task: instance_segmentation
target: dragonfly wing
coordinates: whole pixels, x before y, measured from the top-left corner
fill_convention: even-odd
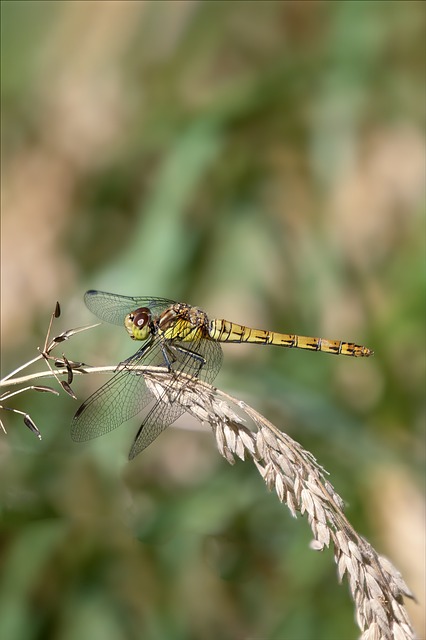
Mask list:
[[[175,302],[164,298],[146,297],[132,297],[109,293],[101,291],[90,290],[85,293],[84,299],[86,306],[93,313],[102,321],[117,325],[123,325],[126,315],[132,311],[140,307],[148,307],[154,315],[158,315]]]
[[[113,430],[138,413],[153,397],[146,385],[142,376],[131,376],[125,369],[117,373],[106,383],[94,393],[80,406],[73,419],[71,427],[71,436],[74,441],[85,441],[105,434]]]
[[[221,367],[223,356],[222,348],[218,342],[211,340],[201,338],[190,341],[173,341],[169,347],[172,353],[174,360],[172,367],[176,374],[183,373],[211,383],[218,373]]]
[[[172,342],[168,346],[175,360],[172,364],[174,376],[178,380],[181,373],[202,379],[211,382],[216,377],[222,362],[222,350],[219,343],[203,339],[187,342]],[[163,431],[180,417],[187,409],[179,403],[179,397],[175,398],[171,404],[166,389],[145,418],[137,433],[128,458],[132,459],[152,443]]]
[[[143,376],[137,371],[136,367],[141,365],[148,366],[164,366],[165,363],[160,341],[155,341],[146,344],[136,353],[119,365],[119,371],[87,399],[76,412],[71,425],[71,435],[74,441],[85,441],[108,433],[138,413],[153,399],[153,395],[147,387]]]
[[[152,443],[163,431],[180,417],[187,410],[175,400],[172,404],[166,403],[166,398],[160,398],[145,418],[136,435],[129,454],[129,459],[132,459]]]
[[[71,429],[72,439],[79,441],[88,440],[111,431],[138,413],[153,399],[154,395],[147,387],[143,376],[136,370],[137,365],[152,366],[166,366],[164,351],[176,377],[182,373],[211,382],[219,371],[222,360],[222,350],[218,342],[204,339],[200,328],[192,341],[162,340],[158,338],[142,347],[137,353],[125,361],[114,376],[83,403],[74,417]],[[124,322],[125,315],[139,306],[148,306],[156,315],[171,305],[172,301],[160,298],[144,298],[128,297],[96,291],[88,291],[85,296],[86,305],[101,319],[116,324]],[[179,402],[178,396],[171,403],[165,389],[164,396],[159,398],[146,417],[139,430],[130,453],[131,458],[148,446],[164,429],[175,421],[186,410]]]

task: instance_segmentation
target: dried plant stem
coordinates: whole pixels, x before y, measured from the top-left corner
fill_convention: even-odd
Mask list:
[[[312,549],[321,550],[332,543],[340,581],[347,574],[351,593],[356,609],[356,620],[362,632],[362,640],[411,640],[415,637],[403,603],[403,597],[414,598],[401,575],[386,558],[380,556],[368,542],[355,531],[343,513],[344,503],[331,484],[325,477],[325,472],[312,455],[286,434],[282,432],[247,404],[203,382],[181,374],[176,377],[167,372],[150,371],[145,373],[145,379],[152,392],[164,401],[180,403],[185,409],[202,423],[209,424],[214,433],[219,451],[228,462],[233,464],[235,455],[244,460],[247,456],[252,459],[269,489],[274,489],[280,501],[286,503],[293,516],[306,513],[314,538]],[[242,419],[236,412],[236,406],[252,421],[258,431],[253,432],[246,427]]]
[[[19,377],[20,378],[4,379],[0,380],[0,388],[26,384],[34,380],[49,378],[63,377],[69,375],[66,369],[54,371],[56,372],[48,371],[38,372]],[[114,373],[117,369],[117,365],[112,365],[96,367],[82,364],[78,369],[73,368],[73,373],[78,376],[80,375],[102,373]],[[143,371],[146,367],[139,367]],[[8,394],[8,398],[12,396],[12,394]]]
[[[293,516],[306,513],[314,538],[311,547],[320,551],[332,544],[340,581],[346,574],[355,606],[357,623],[362,632],[361,640],[413,640],[414,634],[403,603],[403,598],[413,596],[399,573],[387,559],[379,555],[369,543],[355,531],[344,514],[344,502],[326,478],[326,471],[318,464],[313,455],[286,434],[282,432],[246,403],[235,398],[206,383],[180,372],[176,374],[165,367],[138,366],[132,368],[132,372],[141,374],[153,395],[165,403],[177,403],[201,423],[211,425],[220,454],[232,465],[236,454],[241,460],[251,458],[268,487],[276,492],[280,501],[285,503]],[[7,391],[0,395],[0,408],[23,416],[25,425],[41,438],[40,431],[28,414],[2,404],[16,395],[30,390],[59,393],[50,387],[29,384],[39,379],[54,378],[65,392],[75,397],[70,385],[75,375],[84,375],[96,373],[111,373],[117,370],[116,366],[95,367],[63,358],[56,358],[50,354],[56,346],[73,335],[97,325],[66,331],[50,341],[49,336],[53,319],[59,315],[58,305],[52,316],[44,346],[39,355],[0,380],[0,388],[27,385],[15,391]],[[45,360],[49,371],[38,372],[18,377],[15,375],[39,360]],[[252,422],[254,430],[248,428],[237,410]],[[0,429],[6,430],[0,420]]]

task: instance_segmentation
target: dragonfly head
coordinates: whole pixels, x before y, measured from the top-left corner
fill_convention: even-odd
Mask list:
[[[141,307],[126,315],[124,322],[124,325],[131,338],[135,340],[146,340],[149,336],[151,332],[151,313],[149,308],[145,307]]]

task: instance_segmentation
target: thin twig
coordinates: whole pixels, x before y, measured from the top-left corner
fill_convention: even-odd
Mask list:
[[[63,353],[62,358],[56,358],[50,354],[56,346],[78,333],[96,327],[100,323],[68,330],[50,340],[50,333],[54,319],[59,318],[60,314],[60,307],[58,301],[51,315],[45,339],[43,348],[39,348],[40,354],[3,377],[0,381],[0,386],[9,389],[13,386],[25,384],[30,381],[46,377],[55,379],[64,391],[76,400],[76,397],[70,385],[74,375],[74,370],[80,369],[79,373],[84,373],[84,363],[69,361]],[[25,425],[41,440],[41,433],[30,415],[18,409],[7,406],[3,403],[13,397],[26,391],[49,392],[59,395],[57,391],[49,387],[37,385],[28,385],[14,392],[6,391],[0,395],[0,410],[9,411],[22,416]],[[40,360],[44,360],[49,370],[48,372],[39,372],[16,378],[17,374]],[[0,429],[6,434],[6,429],[2,420],[0,420]],[[51,365],[53,360],[55,367],[63,367],[63,370],[57,371]],[[67,374],[68,381],[60,380],[60,376]]]
[[[66,368],[58,370],[54,373],[51,371],[36,372],[22,377],[5,380],[5,379],[0,380],[0,388],[18,385],[25,384],[34,380],[61,377],[68,377],[68,372]],[[114,373],[118,370],[117,365],[97,366],[91,366],[83,364],[77,368],[73,368],[73,373],[78,376],[80,375],[104,373]],[[132,366],[133,371],[143,374],[152,370],[166,373],[169,371],[164,367],[151,367],[138,365],[140,366]]]

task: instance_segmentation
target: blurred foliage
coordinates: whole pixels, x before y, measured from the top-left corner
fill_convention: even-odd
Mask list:
[[[348,504],[348,516],[354,526],[397,565],[420,601],[424,603],[424,567],[425,277],[425,4],[421,2],[181,2],[2,2],[2,373],[34,357],[56,299],[63,303],[57,331],[94,320],[83,308],[82,295],[88,287],[125,294],[162,296],[197,304],[213,315],[264,328],[351,340],[374,348],[375,358],[361,361],[316,354],[236,345],[225,347],[225,362],[217,384],[248,401],[306,446],[331,473],[331,480]],[[309,531],[304,520],[295,521],[265,488],[250,463],[230,467],[219,458],[210,435],[170,429],[130,465],[125,458],[137,422],[83,447],[70,442],[69,423],[77,405],[70,398],[27,394],[13,405],[29,412],[44,434],[41,444],[15,417],[8,416],[8,436],[1,436],[0,637],[9,640],[59,638],[176,640],[261,637],[270,640],[347,640],[357,635],[347,586],[338,587],[331,553],[315,554],[308,549]],[[117,363],[133,348],[119,330],[110,325],[76,337],[64,346],[67,357],[101,365]],[[103,382],[93,377],[74,383],[80,400]],[[424,623],[423,605],[410,609],[420,637]]]

